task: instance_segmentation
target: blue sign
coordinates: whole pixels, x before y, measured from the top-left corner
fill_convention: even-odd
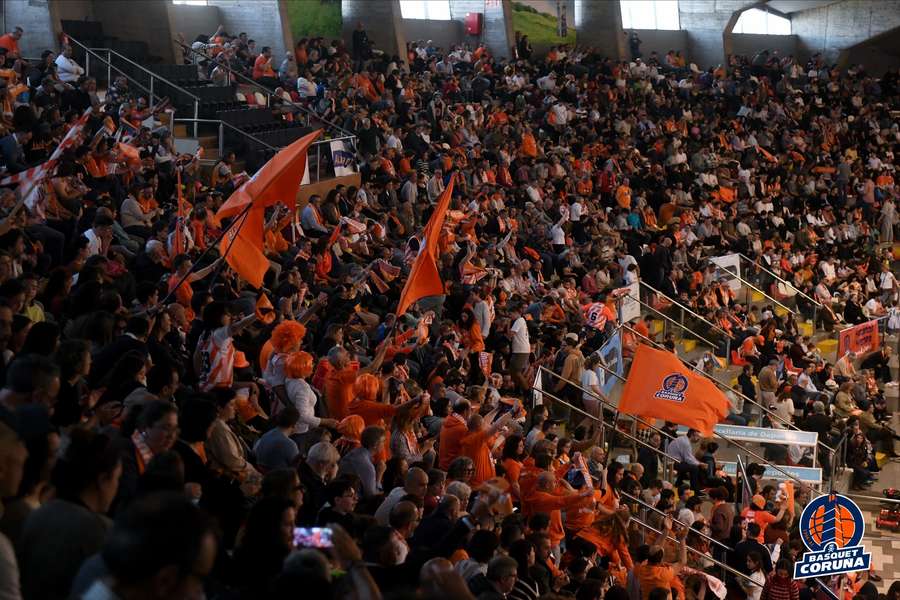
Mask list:
[[[793,478],[802,482],[817,485],[822,484],[822,470],[818,468],[778,465],[780,471],[767,465],[763,478],[772,480],[783,481],[787,481]],[[733,476],[737,474],[736,462],[724,462],[720,464],[722,470],[726,475]]]
[[[622,354],[622,346],[621,333],[617,330],[599,350],[601,362],[605,367],[619,376],[624,378],[624,366]],[[616,383],[622,380],[601,369],[598,369],[598,376],[602,392],[609,397]]]
[[[861,544],[865,528],[865,522],[861,511],[853,500],[840,494],[832,493],[820,496],[807,504],[800,516],[799,527],[804,543],[809,551],[794,565],[794,579],[801,579],[820,577],[827,577],[840,574],[868,570],[870,566],[871,556]]]
[[[815,447],[817,443],[818,433],[789,429],[778,429],[720,424],[714,426],[714,432],[731,440],[742,442],[777,444],[805,447]],[[679,427],[679,433],[687,432],[687,427]]]

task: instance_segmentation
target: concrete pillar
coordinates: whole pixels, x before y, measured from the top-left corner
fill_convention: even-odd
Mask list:
[[[600,49],[600,54],[618,60],[627,58],[627,47],[625,35],[622,25],[621,12],[619,2],[606,0],[575,0],[575,26],[579,45],[590,46]]]
[[[343,0],[341,7],[343,24],[342,29],[343,38],[348,47],[352,51],[352,35],[358,22],[362,22],[369,39],[374,43],[376,48],[385,52],[390,55],[397,54],[405,63],[406,59],[406,40],[400,8],[398,0],[377,1],[367,0]]]

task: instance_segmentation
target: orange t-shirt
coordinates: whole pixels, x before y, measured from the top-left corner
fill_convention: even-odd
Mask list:
[[[460,415],[453,413],[444,420],[440,433],[439,440],[439,457],[438,464],[440,469],[447,470],[451,462],[456,458],[462,454],[462,440],[467,435],[468,431],[467,425],[464,420]]]
[[[684,588],[682,583],[671,566],[664,564],[657,565],[643,564],[639,564],[634,567],[634,572],[639,581],[641,590],[642,600],[648,600],[651,591],[659,587],[668,589],[673,588],[677,591],[679,597],[684,597]]]
[[[470,482],[471,487],[475,488],[483,482],[495,476],[495,469],[488,443],[491,437],[488,429],[475,432],[469,433],[462,438],[460,442],[461,454],[472,459],[474,463],[475,472]]]
[[[595,514],[593,507],[594,501],[598,502],[603,498],[603,493],[599,490],[595,490],[593,497],[584,498],[582,502],[572,509],[566,512],[564,525],[566,530],[575,533],[590,527],[594,520]]]
[[[11,54],[20,55],[19,47],[17,41],[11,35],[7,33],[0,37],[0,47],[5,48]]]
[[[522,463],[520,461],[510,458],[505,458],[502,463],[505,473],[504,477],[509,483],[511,485],[518,483],[523,467]]]
[[[378,425],[381,420],[390,420],[397,411],[396,407],[391,405],[357,398],[352,401],[348,406],[348,413],[360,416],[363,420],[366,426]]]
[[[626,209],[630,209],[632,201],[631,196],[631,188],[628,186],[622,185],[617,188],[616,193],[616,200],[618,205],[622,208]]]
[[[359,363],[352,363],[343,369],[331,371],[326,377],[324,386],[329,414],[332,418],[340,420],[348,415],[348,407],[354,396],[353,388],[356,380],[359,368]]]
[[[775,516],[768,512],[763,510],[757,510],[746,507],[741,512],[741,517],[746,520],[756,522],[760,528],[760,533],[757,539],[758,543],[765,544],[764,535],[766,528],[777,520]]]
[[[182,305],[185,310],[185,315],[189,322],[194,320],[195,315],[191,305],[193,294],[193,289],[190,285],[189,278],[184,281],[179,286],[178,284],[182,277],[177,274],[171,274],[167,283],[168,289],[168,293],[173,293],[178,304]],[[178,285],[177,289],[174,288]]]
[[[566,536],[563,528],[561,510],[569,510],[585,500],[577,495],[567,496],[557,495],[542,491],[535,491],[523,501],[523,512],[527,510],[528,516],[538,513],[544,513],[550,515],[550,527],[548,532],[553,546],[558,545]]]

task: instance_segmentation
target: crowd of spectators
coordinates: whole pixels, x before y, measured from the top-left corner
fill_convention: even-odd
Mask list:
[[[616,61],[587,48],[558,47],[541,56],[520,38],[512,60],[498,59],[485,46],[442,49],[417,41],[403,58],[376,52],[360,23],[349,44],[303,39],[275,70],[268,48],[222,30],[199,43],[212,79],[221,60],[268,86],[296,90],[299,100],[356,135],[360,180],[309,198],[297,219],[283,205],[268,210],[265,250],[271,265],[261,290],[247,285],[219,257],[217,208],[243,180],[232,152],[207,172],[195,157],[179,155],[143,99],[120,77],[101,95],[66,49],[31,65],[17,54],[21,28],[0,38],[4,187],[0,189],[0,533],[0,597],[14,599],[393,597],[617,600],[814,598],[817,583],[792,581],[792,563],[804,551],[795,521],[810,492],[799,485],[792,504],[751,464],[750,497],[740,498],[716,458],[717,445],[668,423],[622,463],[599,390],[604,371],[595,353],[617,327],[615,290],[641,279],[662,293],[643,297],[664,312],[683,303],[724,331],[721,343],[696,368],[722,369],[720,361],[745,364],[733,396],[732,422],[813,429],[825,439],[847,433],[855,487],[872,483],[878,450],[894,456],[894,437],[882,392],[890,377],[890,349],[828,362],[789,313],[741,303],[707,258],[740,251],[767,269],[747,277],[828,331],[878,315],[900,315],[891,253],[895,223],[898,71],[872,77],[860,65],[841,71],[821,59],[733,57],[726,66],[703,70],[676,60]],[[452,181],[451,211],[437,247],[444,294],[423,299],[405,315],[393,313],[435,203]],[[644,319],[621,330],[627,357],[639,343],[656,343]],[[857,597],[874,599],[876,574],[860,573],[848,583]],[[544,376],[542,404],[531,388],[541,365],[584,387]],[[179,191],[191,206],[187,220],[176,216]],[[811,457],[790,452],[776,463],[804,464]],[[677,478],[661,470],[666,451],[674,460]],[[39,164],[49,168],[43,180],[30,175]],[[669,336],[658,343],[682,353]]]

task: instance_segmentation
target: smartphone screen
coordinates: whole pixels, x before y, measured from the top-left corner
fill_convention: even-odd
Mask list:
[[[312,527],[314,528],[296,527],[294,530],[294,535],[293,539],[295,547],[328,548],[332,548],[332,530],[328,528]]]

